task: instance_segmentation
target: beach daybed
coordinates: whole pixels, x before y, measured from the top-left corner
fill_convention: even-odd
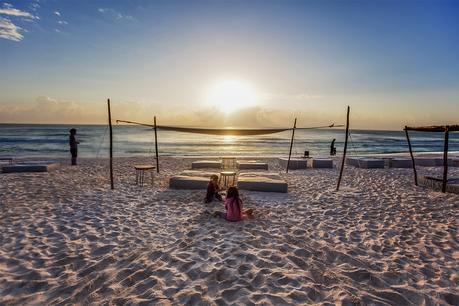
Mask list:
[[[307,168],[307,163],[308,159],[306,158],[292,158],[291,160],[290,158],[289,168],[290,170],[305,169]],[[279,158],[279,162],[282,167],[287,167],[288,159],[289,158]]]
[[[206,189],[211,175],[215,175],[219,176],[219,173],[215,172],[210,172],[191,170],[185,170],[178,175],[171,177],[169,181],[169,187],[175,189]]]
[[[418,178],[418,184],[421,186],[427,187],[432,189],[436,191],[442,191],[442,183],[443,185],[442,179],[440,179],[428,176],[422,176]],[[459,178],[451,178],[447,180],[446,188],[446,192],[454,193],[459,194]]]
[[[391,158],[389,164],[391,168],[412,168],[412,160],[408,158]]]
[[[443,166],[443,160],[442,158],[434,157],[417,157],[416,156],[415,161],[416,166],[430,167]]]
[[[191,168],[194,169],[202,169],[206,168],[219,169],[222,167],[222,162],[220,161],[209,161],[204,160],[200,161],[196,161],[192,162]]]
[[[358,164],[359,168],[370,169],[380,168],[384,168],[385,164],[385,163],[383,159],[375,158],[361,158],[358,160]]]
[[[310,158],[308,161],[308,167],[311,168],[333,168],[333,160],[328,158]]]
[[[266,163],[255,161],[249,160],[251,161],[238,161],[237,164],[238,169],[243,170],[268,170],[268,164]]]
[[[346,160],[346,164],[349,165],[356,167],[359,167],[359,159],[363,158],[361,157],[357,157],[353,156],[355,157],[347,157]]]
[[[249,172],[247,173],[240,173],[238,179],[237,187],[242,190],[258,191],[267,192],[273,192],[286,193],[288,190],[288,184],[282,179],[278,173]]]
[[[56,169],[60,167],[60,163],[53,161],[28,161],[21,163],[13,164],[2,166],[2,172],[7,173],[33,172],[48,172]]]

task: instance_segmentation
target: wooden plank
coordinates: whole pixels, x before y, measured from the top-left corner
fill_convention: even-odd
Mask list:
[[[110,177],[111,188],[113,191],[114,187],[113,170],[113,137],[111,117],[110,100],[110,99],[107,100],[108,108],[108,112],[109,132],[109,140],[110,144],[109,153],[109,159]]]
[[[445,193],[446,191],[447,180],[448,164],[448,150],[449,136],[449,132],[448,127],[446,128],[444,139],[444,154],[443,158],[444,168],[443,175],[442,192]]]
[[[404,128],[407,140],[408,146],[409,146],[409,150],[412,161],[412,165],[414,173],[414,177],[415,185],[418,186],[417,175],[416,167],[415,164],[415,160],[413,155],[412,148],[409,136],[407,127]]]
[[[292,131],[291,143],[290,144],[289,155],[287,163],[287,166],[286,173],[288,173],[289,167],[291,156],[292,149],[293,145],[294,137],[296,126],[297,118],[295,118],[294,123],[294,125]]]
[[[155,143],[155,149],[156,161],[156,165],[157,173],[159,173],[159,154],[158,150],[157,133],[156,116],[154,116],[154,125]]]
[[[346,128],[345,143],[344,148],[342,161],[341,166],[340,173],[338,181],[336,190],[339,191],[339,189],[343,173],[344,166],[345,164],[345,160],[346,156],[348,139],[349,131],[349,122],[350,108],[348,105],[347,110]]]

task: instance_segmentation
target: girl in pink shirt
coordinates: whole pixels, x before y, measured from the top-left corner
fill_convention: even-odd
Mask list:
[[[219,212],[215,212],[214,215],[220,217],[224,218],[228,221],[240,221],[247,218],[251,217],[253,213],[253,209],[249,209],[245,211],[243,209],[243,204],[241,198],[240,200],[238,189],[235,187],[229,187],[225,201],[225,205],[226,213]]]

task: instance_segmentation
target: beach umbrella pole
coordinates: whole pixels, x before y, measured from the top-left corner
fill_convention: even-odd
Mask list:
[[[417,177],[417,173],[415,164],[415,160],[413,154],[412,147],[409,136],[408,131],[408,129],[406,125],[405,128],[405,132],[408,145],[410,154],[411,157],[414,174],[414,178],[415,186],[418,186]]]
[[[348,138],[349,132],[349,120],[350,108],[348,105],[347,110],[346,128],[345,141],[343,155],[340,171],[339,177],[336,190],[339,191],[339,189],[341,181],[344,168],[346,155],[347,149]]]
[[[157,135],[157,131],[156,116],[154,116],[154,125],[155,143],[155,149],[156,161],[156,165],[157,173],[159,173],[159,155],[158,150]]]
[[[444,169],[443,173],[442,192],[445,193],[446,191],[447,180],[448,164],[448,151],[449,133],[449,129],[447,125],[445,129],[444,142],[444,155],[443,159]]]
[[[111,114],[110,103],[110,99],[107,100],[108,108],[108,113],[109,133],[109,141],[110,145],[109,150],[109,159],[110,177],[111,188],[112,190],[114,189],[113,170],[113,136],[112,129]]]
[[[291,140],[289,152],[289,157],[288,157],[286,173],[288,173],[289,167],[291,156],[292,149],[293,145],[294,137],[296,126],[297,118],[295,118],[293,127]]]

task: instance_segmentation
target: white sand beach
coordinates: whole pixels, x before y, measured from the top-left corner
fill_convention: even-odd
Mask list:
[[[269,163],[270,171],[279,171],[289,186],[289,193],[283,194],[240,191],[245,207],[255,209],[255,219],[232,223],[213,217],[207,212],[224,209],[221,202],[203,203],[204,191],[172,190],[167,187],[170,176],[190,167],[192,159],[170,157],[161,159],[161,173],[155,177],[154,186],[136,187],[133,165],[148,162],[147,158],[115,158],[115,190],[110,190],[107,159],[80,159],[78,167],[70,167],[65,159],[61,168],[48,173],[24,173],[0,174],[0,305],[242,305],[459,305],[459,194],[445,194],[414,186],[412,169],[359,169],[347,165],[340,192],[335,191],[339,169],[312,169],[291,171],[287,175],[274,159],[260,159]],[[441,173],[442,168],[421,168],[420,173],[427,172]],[[449,168],[450,176],[459,177],[459,168]]]

